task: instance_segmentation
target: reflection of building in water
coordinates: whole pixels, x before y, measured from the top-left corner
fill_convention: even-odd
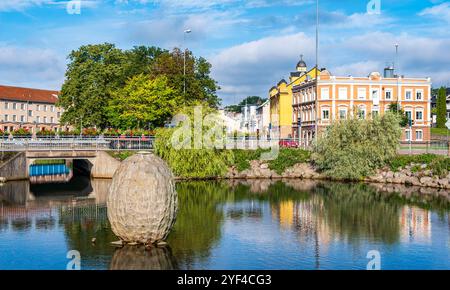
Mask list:
[[[291,201],[285,201],[280,203],[279,208],[279,217],[280,225],[285,228],[289,228],[292,226],[294,217],[294,212],[293,207],[294,209],[294,203]]]
[[[427,243],[431,242],[431,213],[427,210],[422,209],[415,207],[408,206],[404,206],[401,211],[400,215],[401,237],[402,241],[407,241],[422,242]]]

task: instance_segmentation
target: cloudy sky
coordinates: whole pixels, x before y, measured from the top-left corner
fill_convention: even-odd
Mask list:
[[[225,105],[237,102],[248,95],[266,96],[269,88],[283,78],[287,78],[302,54],[308,65],[312,66],[315,60],[315,0],[87,0],[81,1],[81,14],[70,14],[67,10],[68,1],[48,0],[0,0],[0,84],[59,89],[63,81],[67,55],[72,50],[84,44],[111,42],[122,48],[129,48],[135,45],[155,45],[170,49],[176,46],[187,47],[193,50],[195,54],[205,56],[213,65],[213,76],[222,88],[219,94]],[[326,67],[335,75],[367,75],[372,71],[381,71],[385,65],[395,59],[395,43],[400,45],[399,68],[402,75],[431,78],[435,86],[450,85],[450,1],[430,0],[381,0],[381,14],[368,14],[367,5],[371,0],[320,0],[320,67]],[[193,32],[184,39],[183,30],[190,28]]]

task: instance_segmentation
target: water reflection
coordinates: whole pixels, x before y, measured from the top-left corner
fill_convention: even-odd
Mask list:
[[[131,247],[128,246],[116,249],[111,260],[110,270],[175,270],[178,268],[174,257],[170,248],[154,248],[146,249],[143,247]]]
[[[20,238],[19,234],[34,237],[21,242],[21,247],[39,248],[32,253],[36,256],[48,257],[57,264],[45,263],[40,267],[64,269],[66,264],[65,253],[73,248],[81,252],[84,269],[332,269],[365,268],[367,251],[377,249],[384,253],[383,260],[387,269],[419,268],[450,268],[450,194],[445,191],[399,186],[335,183],[294,180],[274,181],[186,182],[177,184],[180,208],[176,224],[168,240],[170,248],[146,250],[138,247],[112,248],[111,242],[117,240],[110,229],[105,204],[110,180],[77,180],[75,185],[30,186],[24,182],[10,183],[0,188],[0,268],[17,268],[7,262],[24,258],[15,245]],[[34,268],[24,263],[21,268]],[[47,241],[56,246],[44,246]]]

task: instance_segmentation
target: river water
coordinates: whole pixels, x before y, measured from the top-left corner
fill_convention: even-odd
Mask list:
[[[65,269],[73,257],[67,253],[73,249],[80,253],[81,269],[365,269],[373,257],[369,252],[379,253],[380,259],[378,265],[383,269],[450,269],[450,196],[448,192],[429,189],[320,182],[293,180],[283,181],[195,182],[177,183],[180,206],[177,221],[168,241],[170,248],[147,250],[137,247],[114,248],[110,243],[117,240],[110,228],[105,204],[110,180],[92,180],[82,177],[74,177],[71,183],[31,185],[27,182],[12,182],[0,187],[0,269]]]

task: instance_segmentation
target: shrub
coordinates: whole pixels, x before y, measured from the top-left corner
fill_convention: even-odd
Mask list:
[[[396,171],[409,165],[413,163],[422,164],[426,164],[428,165],[434,161],[439,156],[432,154],[423,154],[421,155],[400,155],[396,156],[390,160],[389,159],[388,165],[390,166],[391,170]]]
[[[92,136],[90,137],[98,136],[100,134],[98,130],[97,132],[97,129],[93,128],[85,128],[84,130],[83,128],[82,135],[85,136]]]
[[[60,137],[61,136],[76,136],[80,135],[80,131],[78,130],[71,130],[69,131],[61,131],[58,133]]]
[[[14,130],[12,133],[13,136],[31,136],[32,134],[28,129],[21,128]]]
[[[387,161],[396,156],[397,151],[401,134],[399,115],[387,112],[385,115],[376,117],[372,120],[360,120],[355,118],[337,121],[327,128],[325,132],[318,138],[317,144],[314,145],[312,158],[316,165],[321,170],[328,176],[339,179],[350,180],[357,180],[369,175],[377,168],[385,165]]]
[[[112,137],[119,136],[120,134],[120,132],[116,129],[110,129],[112,128],[105,130],[103,134],[106,137]]]
[[[54,131],[45,129],[44,127],[42,130],[36,133],[37,136],[42,137],[49,137],[54,136],[57,134]]]
[[[6,136],[8,136],[10,134],[0,129],[0,135],[1,137]]]

